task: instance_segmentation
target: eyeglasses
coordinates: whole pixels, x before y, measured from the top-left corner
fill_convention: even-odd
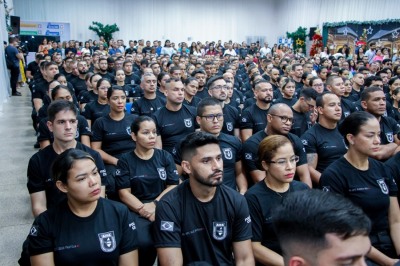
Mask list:
[[[285,159],[279,159],[276,161],[272,161],[272,160],[267,163],[274,163],[281,167],[283,167],[287,166],[290,161],[291,166],[292,165],[296,164],[299,160],[299,156],[296,156],[296,155],[292,157],[289,160]]]
[[[228,88],[228,86],[224,85],[218,85],[220,86],[215,86],[209,89],[216,90],[223,90],[221,89],[227,90]]]
[[[279,117],[283,123],[285,123],[289,121],[291,123],[295,122],[294,121],[293,117],[281,116],[273,114],[269,114],[269,115],[277,117]]]
[[[199,116],[206,119],[206,121],[214,121],[215,119],[215,118],[219,121],[221,121],[223,119],[224,115],[220,113],[218,114],[213,114],[201,116]]]

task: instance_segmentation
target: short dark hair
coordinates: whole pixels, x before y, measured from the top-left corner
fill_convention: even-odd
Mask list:
[[[360,98],[361,101],[366,101],[370,98],[370,94],[377,91],[382,91],[382,88],[377,87],[373,86],[366,88],[362,91]]]
[[[299,96],[300,99],[300,97],[304,97],[304,99],[308,101],[309,100],[314,99],[312,100],[316,100],[316,99],[318,95],[318,93],[312,88],[305,88],[301,89]]]
[[[220,79],[224,80],[223,76],[221,75],[216,75],[212,77],[208,80],[208,81],[206,85],[207,88],[211,88],[209,87],[213,85],[212,84],[218,80],[222,80]]]
[[[151,117],[143,115],[136,118],[132,123],[130,129],[131,127],[131,132],[137,135],[137,134],[140,129],[141,122],[142,123],[146,121],[155,123],[154,122],[154,121]]]
[[[76,117],[77,113],[77,111],[75,105],[71,102],[64,100],[57,100],[55,101],[54,101],[49,105],[47,113],[48,113],[48,120],[52,122],[54,121],[57,114],[58,113],[62,111],[72,111]]]
[[[72,149],[68,149],[60,154],[55,160],[52,165],[52,175],[55,182],[60,181],[65,184],[67,184],[68,178],[68,173],[71,168],[72,168],[75,161],[80,160],[88,159],[95,163],[94,159],[91,156],[91,155],[84,151],[78,149],[70,148]]]
[[[358,111],[352,113],[343,120],[339,127],[339,131],[342,135],[347,146],[349,143],[346,137],[347,134],[357,135],[360,131],[361,126],[365,125],[369,119],[376,119],[373,115],[367,112],[363,111]]]
[[[218,138],[211,134],[199,131],[196,131],[187,135],[180,145],[181,155],[182,153],[182,159],[187,161],[196,154],[196,149],[203,146],[210,144],[215,144],[219,145],[219,141]]]
[[[197,116],[201,116],[205,113],[204,112],[205,107],[210,106],[214,106],[218,105],[221,106],[221,105],[220,101],[214,98],[210,97],[205,97],[207,98],[202,99],[197,106]]]
[[[62,86],[61,84],[56,86],[52,89],[51,94],[51,99],[53,99],[54,100],[58,93],[61,89],[64,89],[70,92],[70,93],[72,97],[72,93],[71,91],[67,86],[63,85]]]
[[[115,91],[122,91],[124,94],[125,96],[125,89],[124,91],[123,87],[116,85],[114,85],[110,87],[107,92],[107,97],[110,101],[110,99],[112,95]]]
[[[202,74],[206,75],[206,73],[204,69],[203,68],[199,68],[201,69],[194,70],[191,75],[193,77],[197,74]]]
[[[351,201],[340,195],[333,193],[314,189],[301,191],[289,194],[281,204],[273,211],[272,222],[282,249],[285,262],[293,255],[291,250],[296,249],[297,253],[299,246],[311,247],[313,254],[310,256],[315,256],[317,252],[327,247],[328,243],[326,239],[326,234],[334,234],[343,239],[347,239],[350,237],[361,235],[367,236],[371,229],[371,222],[362,209],[354,205]],[[309,248],[304,252],[310,252]]]
[[[324,99],[325,95],[336,95],[331,92],[327,91],[328,92],[323,92],[323,93],[317,96],[316,101],[316,106],[319,107],[323,107],[324,105]]]

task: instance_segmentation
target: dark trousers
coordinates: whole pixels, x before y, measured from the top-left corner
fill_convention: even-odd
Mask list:
[[[12,89],[12,93],[13,93],[17,92],[17,85],[20,72],[19,65],[18,67],[14,67],[10,68],[11,75],[10,78],[10,84]]]

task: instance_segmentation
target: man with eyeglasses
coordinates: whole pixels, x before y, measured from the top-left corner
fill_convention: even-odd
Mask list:
[[[242,155],[245,171],[249,176],[253,184],[263,180],[265,176],[265,172],[256,164],[259,144],[265,137],[272,135],[284,135],[292,142],[294,149],[295,155],[299,156],[299,161],[296,167],[296,175],[298,179],[310,187],[312,186],[310,176],[309,170],[308,170],[306,153],[303,145],[299,137],[292,133],[290,131],[293,124],[293,113],[291,109],[288,105],[281,103],[271,106],[266,117],[267,123],[266,127],[252,136],[244,142],[243,146]]]
[[[157,80],[154,74],[150,73],[145,73],[147,74],[143,74],[140,85],[143,91],[143,96],[139,99],[133,102],[130,112],[137,115],[142,116],[142,115],[151,116],[155,112],[165,106],[165,100],[161,97],[157,97]]]
[[[241,121],[240,127],[241,131],[240,131],[242,142],[244,142],[250,137],[254,134],[264,129],[266,125],[266,117],[272,101],[273,97],[273,89],[271,84],[265,80],[262,79],[255,84],[254,91],[254,95],[256,102],[252,105],[248,107],[243,111]]]
[[[337,126],[342,116],[342,111],[340,98],[336,95],[330,92],[326,92],[316,98],[316,103],[318,114],[318,122],[304,133],[301,138],[303,144],[306,151],[309,171],[313,183],[318,185],[321,174],[331,163],[339,158],[346,153],[347,149],[343,137],[340,133]]]
[[[184,87],[182,81],[179,79],[171,79],[166,81],[166,88],[165,93],[167,102],[165,106],[161,108],[152,115],[157,128],[157,132],[156,147],[167,151],[173,154],[174,147],[187,135],[195,131],[196,125],[196,110],[193,106],[183,105],[184,97]]]
[[[240,140],[236,137],[222,132],[223,124],[225,117],[219,101],[213,98],[205,98],[197,105],[197,112],[196,121],[200,127],[200,131],[211,134],[217,137],[219,141],[219,145],[222,151],[223,167],[224,174],[223,175],[223,183],[233,189],[238,191],[243,195],[247,190],[247,181],[243,171],[241,156],[242,150],[242,145]],[[178,144],[173,152],[175,163],[180,175],[182,175],[182,170],[181,163],[182,161],[180,148],[180,144]]]
[[[219,101],[223,111],[224,117],[222,132],[227,134],[236,136],[236,137],[240,138],[239,123],[239,113],[237,109],[229,105],[225,104],[225,100],[226,100],[228,96],[227,87],[228,89],[226,82],[222,76],[215,76],[211,78],[207,81],[208,92],[211,97]]]

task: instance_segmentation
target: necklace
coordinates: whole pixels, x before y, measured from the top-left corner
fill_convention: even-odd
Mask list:
[[[291,189],[289,185],[289,189],[287,191],[283,192],[280,193],[276,191],[271,189],[273,191],[279,196],[282,198],[287,194],[291,192]]]

